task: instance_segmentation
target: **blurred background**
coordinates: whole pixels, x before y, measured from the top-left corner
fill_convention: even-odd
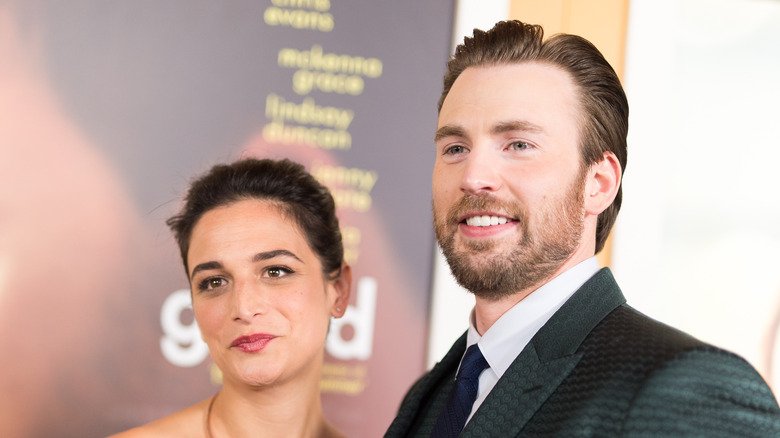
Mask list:
[[[623,78],[631,108],[628,166],[624,177],[624,207],[601,263],[611,266],[630,304],[651,316],[746,357],[776,389],[780,371],[780,251],[779,149],[780,2],[773,0],[444,0],[387,2],[348,0],[182,1],[0,0],[0,285],[0,435],[7,437],[100,437],[159,418],[212,395],[219,387],[219,374],[212,365],[192,319],[188,287],[176,246],[163,221],[177,211],[187,182],[216,163],[248,156],[289,157],[302,162],[335,193],[349,259],[357,279],[348,314],[331,328],[322,383],[326,415],[351,437],[382,436],[409,384],[443,355],[465,328],[473,299],[455,285],[434,243],[430,214],[430,181],[437,102],[446,59],[463,36],[508,17],[543,25],[547,35],[562,32],[581,34],[598,46]]]

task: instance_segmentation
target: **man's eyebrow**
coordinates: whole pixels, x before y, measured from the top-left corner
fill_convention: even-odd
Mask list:
[[[252,262],[257,262],[274,258],[280,256],[284,256],[291,257],[301,262],[303,262],[298,256],[291,252],[287,250],[283,249],[279,249],[270,251],[262,252],[255,254],[252,259]]]
[[[216,269],[222,268],[223,266],[220,262],[214,261],[202,263],[194,267],[190,275],[190,280],[192,280],[197,273],[201,271]]]
[[[455,137],[465,137],[465,130],[459,126],[451,125],[446,125],[438,129],[437,129],[434,140],[438,141],[443,138],[452,136]]]
[[[500,122],[491,129],[492,133],[496,134],[514,131],[533,132],[535,133],[544,132],[544,129],[540,126],[530,122],[522,120],[513,120],[511,121]]]
[[[491,130],[491,133],[497,134],[514,131],[518,131],[538,133],[544,132],[544,129],[540,126],[531,122],[522,120],[511,120],[497,123]],[[437,130],[435,136],[435,142],[443,138],[452,136],[455,137],[466,137],[465,131],[462,127],[454,125],[445,125]]]

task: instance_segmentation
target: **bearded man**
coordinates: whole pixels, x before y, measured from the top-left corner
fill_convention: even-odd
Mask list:
[[[437,239],[457,281],[476,296],[468,330],[453,346],[449,353],[410,389],[386,437],[473,437],[558,436],[565,437],[780,436],[780,410],[770,388],[757,372],[741,358],[646,317],[628,305],[609,269],[600,269],[594,255],[602,249],[622,203],[621,180],[627,157],[628,103],[618,77],[599,51],[581,36],[561,34],[544,41],[541,27],[508,20],[464,40],[449,63],[439,107],[433,187],[434,222]]]

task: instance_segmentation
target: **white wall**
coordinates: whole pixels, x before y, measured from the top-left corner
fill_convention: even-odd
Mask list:
[[[780,304],[780,194],[780,122],[780,85],[780,2],[768,0],[636,0],[631,2],[625,84],[631,108],[628,167],[624,181],[625,203],[616,228],[613,266],[620,284],[632,305],[657,318],[705,340],[742,354],[769,378],[767,344],[775,331],[770,326]]]

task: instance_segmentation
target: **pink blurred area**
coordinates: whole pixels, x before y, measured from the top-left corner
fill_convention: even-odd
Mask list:
[[[24,37],[9,10],[0,5],[0,160],[3,168],[0,174],[0,371],[0,435],[5,437],[58,436],[66,423],[69,430],[91,431],[87,436],[108,432],[106,424],[122,423],[120,404],[142,399],[146,391],[140,385],[154,386],[156,382],[143,380],[150,366],[143,363],[158,353],[143,343],[158,331],[141,297],[148,296],[149,286],[159,277],[154,266],[159,263],[137,211],[114,167],[67,116],[48,80],[46,68],[37,43],[41,35],[27,32]]]

